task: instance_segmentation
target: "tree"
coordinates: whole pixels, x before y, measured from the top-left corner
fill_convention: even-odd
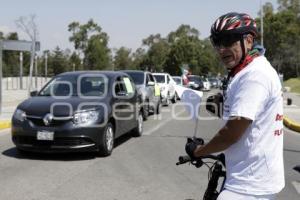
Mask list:
[[[114,69],[117,70],[134,69],[134,68],[131,56],[130,57],[131,50],[124,47],[120,47],[116,52],[116,54],[114,58]]]
[[[51,53],[50,54],[48,60],[49,60],[48,65],[48,73],[54,75],[55,75],[59,74],[63,72],[70,71],[70,66],[69,64],[67,55],[65,55],[63,51],[57,46],[53,52]]]
[[[74,42],[74,47],[78,52],[79,58],[83,54],[84,65],[84,69],[105,69],[110,68],[111,62],[110,50],[107,46],[109,38],[107,34],[103,32],[100,26],[91,19],[87,23],[82,25],[78,22],[73,22],[68,25],[68,29],[73,35],[68,39],[72,42]]]
[[[34,60],[36,47],[35,46],[36,41],[38,33],[37,26],[35,22],[35,15],[31,15],[29,18],[29,19],[25,17],[21,17],[17,20],[16,21],[16,25],[27,34],[30,38],[32,42],[32,50],[30,56],[30,66],[29,73],[30,79],[28,89],[28,94],[29,96],[32,85],[32,77]]]
[[[264,45],[266,49],[266,56],[270,61],[277,71],[283,73],[285,79],[292,77],[299,76],[299,73],[297,76],[298,68],[298,64],[300,61],[300,53],[299,49],[300,43],[300,26],[299,5],[299,1],[287,0],[279,0],[279,10],[277,13],[271,12],[265,12],[264,19]],[[265,5],[263,9],[267,9],[271,5]],[[258,27],[260,27],[260,19],[257,19]]]
[[[19,68],[19,56],[18,52],[14,51],[4,51],[3,54],[3,63],[4,61],[3,72],[4,76],[18,76]],[[18,40],[18,34],[15,32],[11,33],[10,33],[3,39],[10,40]]]

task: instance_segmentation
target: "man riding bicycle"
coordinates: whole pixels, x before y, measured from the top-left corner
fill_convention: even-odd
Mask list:
[[[274,199],[276,194],[282,190],[285,184],[284,179],[283,154],[283,102],[280,81],[276,72],[264,55],[264,49],[254,43],[258,35],[255,20],[246,14],[240,13],[228,13],[218,18],[211,27],[211,34],[210,39],[218,55],[229,71],[227,88],[224,93],[223,118],[225,124],[211,140],[207,144],[203,145],[199,144],[197,140],[189,141],[186,145],[186,151],[190,157],[194,158],[203,156],[222,151],[225,153],[226,165],[226,180],[224,189],[219,195],[218,200],[255,199]]]

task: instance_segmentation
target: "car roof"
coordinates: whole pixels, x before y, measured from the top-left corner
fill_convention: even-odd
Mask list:
[[[151,73],[154,75],[168,75],[168,73]]]
[[[120,72],[126,72],[124,73],[130,72],[143,73],[152,73],[148,71],[136,70],[120,70]]]
[[[76,75],[74,76],[84,75],[88,75],[93,74],[91,75],[99,74],[106,75],[108,77],[112,78],[117,76],[124,75],[129,76],[126,73],[118,71],[109,71],[92,70],[88,71],[79,71],[65,72],[58,75],[59,76],[72,76]]]

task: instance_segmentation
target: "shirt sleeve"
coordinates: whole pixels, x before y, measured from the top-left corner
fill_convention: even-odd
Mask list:
[[[257,115],[263,110],[266,100],[269,96],[267,88],[263,82],[264,81],[268,81],[260,77],[256,77],[252,79],[245,78],[245,79],[240,81],[240,82],[235,89],[233,93],[232,99],[232,103],[230,107],[229,114],[230,117],[243,117],[249,119],[253,121],[255,120]]]

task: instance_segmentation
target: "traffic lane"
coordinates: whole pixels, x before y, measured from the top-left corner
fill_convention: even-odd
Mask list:
[[[184,149],[185,139],[174,137],[163,137],[150,135],[139,138],[133,138],[129,137],[122,143],[116,147],[111,157],[101,158],[90,157],[86,154],[87,157],[76,154],[51,155],[45,154],[33,154],[23,157],[19,155],[11,142],[9,131],[1,136],[0,148],[2,152],[1,156],[0,171],[1,169],[0,180],[1,190],[0,199],[100,199],[140,199],[185,199],[194,197],[199,195],[198,191],[200,186],[199,177],[206,177],[206,173],[201,175],[198,170],[190,166],[175,167],[179,155],[184,154]],[[185,124],[184,120],[179,123],[171,120],[172,126],[182,127]],[[168,132],[168,126],[163,128],[163,133]],[[169,113],[167,111],[164,115],[168,118]],[[195,178],[194,174],[200,174]],[[190,133],[189,128],[186,131]]]
[[[60,156],[53,155],[33,156],[29,158],[14,159],[13,155],[14,149],[11,150],[11,156],[5,155],[1,155],[1,159],[0,168],[2,173],[0,175],[0,183],[3,188],[0,199],[19,199],[25,197],[29,199],[80,199],[88,197],[88,199],[128,199],[167,199],[196,199],[203,195],[207,182],[207,170],[205,167],[198,169],[190,165],[175,166],[179,155],[184,155],[185,137],[193,133],[194,127],[193,121],[175,120],[171,120],[149,135],[138,138],[133,138],[125,139],[114,151],[112,157],[102,158],[95,158],[88,156],[79,156],[76,154],[66,154],[64,159]],[[204,123],[201,119],[199,122],[199,137],[203,133],[205,137],[210,138],[214,135],[212,129],[218,120]],[[292,184],[287,179],[287,186],[284,191],[279,194],[279,199],[296,199],[297,194]],[[5,138],[1,138],[1,150],[6,149],[6,151],[13,147],[10,141],[9,133]],[[290,158],[291,154],[287,153],[287,157],[285,155],[285,164],[287,159],[296,160],[296,155]],[[163,112],[164,120],[169,118],[170,112]],[[11,193],[12,188],[18,188],[17,192]],[[291,173],[286,164],[286,174]],[[208,129],[204,128],[208,123],[211,123]],[[154,121],[151,117],[146,124]],[[144,131],[150,131],[146,126]]]
[[[285,128],[284,131],[284,159],[285,177],[285,181],[286,185],[282,192],[279,193],[278,198],[279,199],[299,199],[300,197],[300,174],[294,170],[293,171],[293,167],[300,164],[300,158],[299,160],[300,154],[300,134],[296,133]]]

